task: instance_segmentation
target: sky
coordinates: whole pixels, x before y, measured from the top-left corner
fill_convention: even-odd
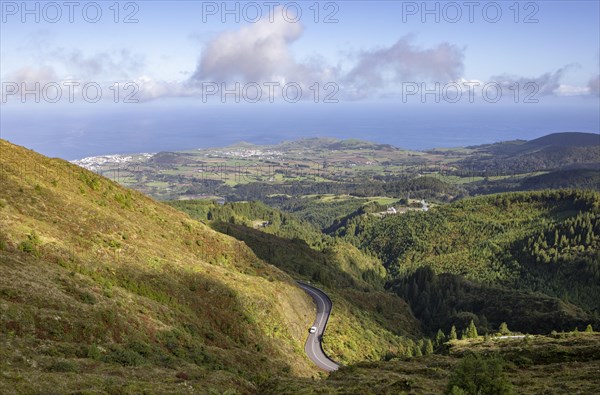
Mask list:
[[[124,150],[100,138],[108,124],[124,140],[132,152],[148,151],[151,144],[138,136],[154,134],[157,123],[170,130],[151,146],[182,148],[194,142],[194,128],[182,127],[183,118],[219,131],[213,143],[241,140],[259,141],[318,134],[343,137],[356,120],[364,126],[347,137],[372,137],[391,144],[411,141],[414,149],[476,141],[477,130],[464,119],[495,110],[495,119],[514,118],[514,123],[501,123],[507,138],[520,131],[527,137],[536,137],[546,132],[570,130],[599,132],[600,8],[598,1],[456,1],[348,1],[248,2],[194,1],[0,2],[0,76],[2,83],[0,130],[1,137],[55,156],[74,157]],[[429,132],[438,136],[430,141],[404,138],[426,117],[438,118]],[[279,128],[268,119],[282,113],[293,114],[294,127]],[[464,114],[459,131],[451,113]],[[322,117],[329,112],[342,119],[327,123]],[[481,138],[503,139],[502,130]],[[320,117],[322,126],[313,122]]]

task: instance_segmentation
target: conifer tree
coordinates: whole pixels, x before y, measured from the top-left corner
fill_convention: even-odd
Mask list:
[[[419,357],[423,355],[421,348],[419,345],[420,344],[416,344],[414,348],[414,355],[417,357]]]
[[[456,328],[453,324],[449,335],[449,339],[451,340],[455,340],[457,339],[457,335]]]
[[[438,329],[435,340],[436,345],[438,346],[444,343],[446,338],[446,337],[442,330],[440,329]]]
[[[408,339],[408,341],[406,347],[406,356],[409,357],[409,358],[414,356],[414,351],[415,345],[412,339]]]
[[[425,343],[425,355],[428,355],[433,354],[434,350],[433,344],[431,340],[429,339],[427,339]]]
[[[467,337],[470,338],[477,338],[478,336],[477,328],[476,327],[473,321],[472,319],[467,330]]]

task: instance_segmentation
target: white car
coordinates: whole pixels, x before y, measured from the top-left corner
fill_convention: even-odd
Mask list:
[[[314,326],[309,329],[309,333],[311,333],[312,334],[317,332],[317,327]]]

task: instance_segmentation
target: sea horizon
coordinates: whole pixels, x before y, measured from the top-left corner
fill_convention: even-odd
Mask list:
[[[343,139],[358,139],[414,151],[469,146],[521,139],[530,140],[552,133],[565,132],[600,133],[600,116],[593,109],[596,101],[590,100],[579,106],[542,106],[532,105],[528,108],[507,105],[451,106],[439,106],[432,112],[432,106],[406,106],[374,103],[368,105],[353,103],[318,107],[307,104],[271,106],[267,105],[247,106],[162,106],[157,103],[141,104],[128,110],[108,106],[80,107],[68,112],[43,110],[34,106],[4,108],[0,137],[49,156],[72,160],[96,156],[185,150],[228,146],[242,141],[258,145],[273,145],[286,141],[317,137]],[[29,109],[35,116],[24,117],[22,112]]]

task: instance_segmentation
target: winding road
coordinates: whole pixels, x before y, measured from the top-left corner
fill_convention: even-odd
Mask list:
[[[317,328],[316,333],[309,333],[305,346],[305,351],[308,357],[320,368],[328,372],[335,371],[341,366],[329,358],[323,351],[321,342],[323,334],[326,328],[327,322],[331,312],[332,307],[332,303],[330,299],[323,291],[308,284],[297,281],[298,285],[312,297],[315,302],[317,311],[316,317],[313,325]]]

